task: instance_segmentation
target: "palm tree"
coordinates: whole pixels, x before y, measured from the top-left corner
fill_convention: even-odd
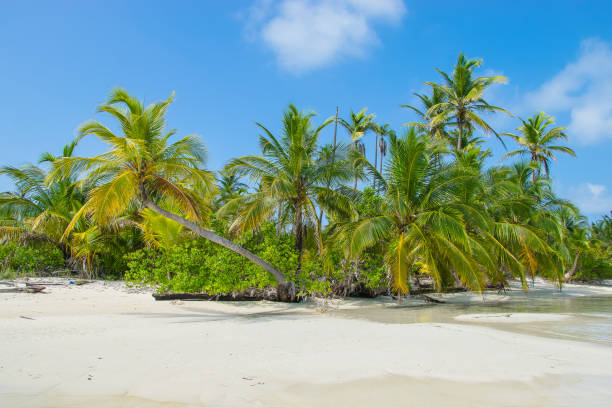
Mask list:
[[[334,118],[327,119],[319,126],[313,129],[312,120],[314,113],[303,113],[290,104],[282,119],[282,136],[276,137],[262,124],[256,123],[265,134],[260,136],[261,156],[245,156],[231,160],[226,167],[226,171],[243,176],[248,176],[261,185],[259,190],[232,200],[219,210],[219,215],[223,216],[238,208],[238,215],[229,227],[232,233],[240,233],[257,228],[264,222],[272,218],[280,207],[283,214],[291,219],[292,229],[298,254],[298,271],[301,267],[306,228],[313,230],[318,242],[322,246],[321,221],[317,213],[317,208],[324,208],[328,215],[336,211],[351,211],[351,202],[334,188],[351,178],[351,170],[346,164],[346,148],[339,144],[332,151],[328,149],[320,150],[317,143],[320,133]]]
[[[378,150],[379,150],[381,154],[379,168],[379,173],[381,173],[382,175],[383,167],[383,162],[384,158],[387,154],[387,143],[384,137],[381,137],[378,143]]]
[[[432,127],[430,125],[430,121],[427,113],[433,106],[438,105],[443,102],[445,102],[445,94],[438,88],[434,87],[432,91],[432,95],[431,97],[424,94],[414,93],[415,96],[419,98],[422,106],[420,109],[414,106],[405,104],[399,107],[411,109],[418,115],[422,122],[411,122],[403,124],[406,126],[416,126],[420,128],[427,128],[431,136],[442,138],[446,136],[445,127],[449,124],[441,122]]]
[[[589,226],[586,217],[580,214],[577,208],[573,208],[566,206],[559,209],[558,214],[563,227],[566,246],[572,253],[573,257],[573,262],[571,267],[564,276],[564,281],[569,281],[574,275],[577,269],[580,256],[580,254],[589,249]]]
[[[357,113],[351,110],[350,116],[350,120],[340,119],[338,121],[348,132],[353,143],[353,151],[358,151],[365,156],[365,146],[359,142],[369,130],[375,130],[376,126],[375,120],[375,114],[366,114],[367,108],[364,108]],[[355,168],[354,184],[353,188],[356,189],[357,185],[358,169]]]
[[[286,291],[287,283],[284,275],[274,267],[245,249],[205,228],[201,225],[208,206],[207,199],[215,190],[213,173],[202,169],[205,158],[205,148],[199,137],[194,135],[186,136],[170,144],[169,139],[175,134],[174,130],[166,131],[165,113],[173,99],[172,95],[166,100],[146,106],[122,89],[114,89],[106,103],[99,107],[97,111],[108,113],[118,121],[122,134],[115,134],[111,129],[96,121],[91,121],[80,127],[80,138],[93,134],[110,147],[110,151],[94,157],[65,157],[54,162],[54,168],[48,179],[49,183],[69,171],[80,171],[84,176],[80,183],[94,182],[95,186],[88,196],[87,200],[68,225],[63,235],[69,234],[79,220],[86,216],[90,217],[97,227],[103,228],[134,206],[143,206],[174,221],[201,236],[241,255],[268,271],[279,282],[279,295],[284,301],[292,295]],[[169,211],[165,208],[176,209],[181,215]]]
[[[567,249],[563,243],[564,230],[559,217],[560,208],[570,205],[566,201],[558,199],[554,194],[549,180],[532,176],[537,170],[537,164],[526,162],[518,162],[509,167],[492,168],[486,174],[487,191],[481,200],[486,204],[488,212],[493,220],[492,239],[500,243],[504,249],[494,253],[507,268],[512,268],[516,260],[521,264],[523,269],[530,273],[533,282],[537,273],[555,280],[560,286],[563,281],[563,270],[568,257]],[[516,270],[514,274],[519,274],[525,287],[524,273]]]
[[[221,171],[217,178],[217,184],[218,192],[217,205],[220,207],[229,201],[247,192],[248,186],[240,181],[240,178],[235,174],[227,174],[227,172]]]
[[[486,89],[493,84],[506,82],[506,78],[502,76],[485,77],[485,76],[473,78],[473,70],[481,65],[482,60],[478,59],[468,60],[463,53],[460,53],[453,71],[452,76],[440,70],[436,69],[443,77],[444,85],[437,84],[432,82],[425,82],[434,89],[434,91],[442,94],[442,101],[433,105],[425,112],[425,116],[429,119],[430,129],[436,129],[453,119],[460,136],[464,135],[464,129],[467,124],[483,129],[486,133],[492,132],[503,144],[501,137],[477,114],[481,112],[503,112],[509,114],[505,109],[488,104],[483,98],[483,94]],[[462,149],[462,136],[457,141],[457,150]]]
[[[381,125],[375,124],[374,131],[376,135],[375,148],[374,147],[375,153],[374,168],[376,168],[378,164],[378,150],[381,149],[381,172],[382,172],[383,150],[386,154],[386,143],[384,140],[384,138],[389,136],[393,131],[388,124]],[[376,177],[373,177],[373,187],[376,191]],[[380,139],[380,145],[378,144]]]
[[[410,128],[403,137],[390,136],[390,160],[383,178],[379,179],[385,195],[379,214],[367,215],[356,221],[346,222],[342,229],[353,256],[357,256],[367,248],[382,243],[387,244],[386,262],[390,269],[393,279],[393,288],[400,294],[408,292],[407,280],[409,272],[418,270],[430,274],[439,288],[444,287],[449,278],[455,274],[471,289],[479,291],[484,287],[486,274],[482,271],[494,264],[478,241],[469,234],[462,211],[458,207],[466,181],[478,179],[473,172],[467,172],[451,163],[446,163],[439,157],[444,150],[433,150],[428,135],[420,135],[415,128]],[[477,208],[472,208],[472,212],[478,212]]]
[[[521,119],[522,125],[516,129],[520,132],[520,135],[509,133],[502,134],[510,137],[516,141],[522,148],[505,154],[504,158],[518,155],[529,155],[532,162],[544,167],[546,176],[549,176],[549,168],[551,159],[556,160],[554,152],[560,152],[568,154],[575,157],[575,153],[571,148],[560,145],[550,145],[560,139],[567,140],[567,135],[564,133],[565,127],[560,127],[548,128],[554,124],[554,119],[543,112],[541,112],[526,120]],[[537,177],[539,174],[539,170],[533,174]]]
[[[4,166],[0,168],[0,173],[9,177],[17,187],[15,192],[0,193],[0,233],[3,237],[23,242],[40,240],[47,241],[59,247],[67,256],[69,248],[60,241],[65,228],[71,220],[74,213],[83,204],[88,186],[84,185],[79,187],[75,185],[76,177],[75,173],[66,173],[63,177],[57,178],[50,184],[45,183],[48,173],[44,168],[31,164],[20,167]],[[63,150],[63,157],[71,157],[76,141],[65,146]],[[58,158],[49,153],[44,153],[41,158],[40,162],[54,162]]]

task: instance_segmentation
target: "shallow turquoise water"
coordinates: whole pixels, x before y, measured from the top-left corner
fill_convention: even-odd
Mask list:
[[[550,337],[590,342],[612,346],[612,296],[593,296],[573,297],[560,295],[555,297],[517,293],[502,302],[489,301],[482,303],[451,303],[426,306],[402,306],[374,304],[356,309],[330,311],[331,316],[360,319],[386,323],[401,324],[435,322],[459,324],[480,325],[508,331]],[[557,321],[525,322],[510,322],[498,323],[481,321],[477,322],[464,322],[454,319],[459,315],[485,313],[497,314],[514,313],[563,314],[568,318]]]

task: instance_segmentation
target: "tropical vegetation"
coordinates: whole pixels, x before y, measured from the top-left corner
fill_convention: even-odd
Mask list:
[[[163,291],[221,294],[276,287],[279,299],[292,301],[303,295],[402,295],[421,290],[469,290],[480,292],[489,287],[504,288],[515,279],[527,290],[537,276],[551,280],[561,288],[566,280],[612,279],[612,219],[607,216],[590,224],[574,204],[557,196],[552,189],[552,165],[557,153],[576,154],[562,142],[568,140],[564,127],[556,126],[553,118],[542,112],[521,121],[516,134],[497,132],[487,121],[487,115],[510,112],[484,101],[486,88],[506,80],[500,76],[476,76],[482,61],[460,55],[450,75],[441,70],[442,83],[427,82],[432,94],[416,94],[422,106],[403,104],[417,115],[399,130],[380,122],[365,108],[344,118],[337,116],[319,120],[314,113],[289,105],[283,114],[277,132],[257,122],[259,152],[230,159],[217,173],[206,168],[206,147],[197,135],[178,137],[175,130],[167,129],[166,116],[174,97],[146,105],[123,89],[115,89],[97,111],[113,120],[108,125],[93,119],[79,128],[78,136],[57,155],[45,153],[38,164],[0,167],[0,174],[11,178],[15,190],[0,194],[0,269],[5,275],[43,273],[60,269],[90,277],[122,278],[138,285],[152,285]],[[498,163],[493,161],[485,134],[516,144]],[[108,147],[103,153],[91,157],[77,155],[81,139],[94,136]],[[331,126],[344,128],[350,138],[327,142],[326,132]]]

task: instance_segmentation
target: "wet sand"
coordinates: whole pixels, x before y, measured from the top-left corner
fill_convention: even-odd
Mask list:
[[[500,406],[605,406],[612,398],[612,346],[522,334],[474,322],[432,322],[405,324],[389,323],[358,315],[365,306],[396,313],[392,302],[383,299],[290,305],[265,302],[155,302],[148,293],[129,293],[116,285],[97,283],[78,287],[50,286],[45,294],[0,294],[0,407],[193,407],[422,406]],[[572,288],[567,296],[603,295],[594,289]],[[466,303],[459,296],[446,300]]]

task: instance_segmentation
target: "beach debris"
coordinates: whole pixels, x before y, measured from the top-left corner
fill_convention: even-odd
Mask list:
[[[31,285],[32,286],[21,287],[17,287],[6,289],[0,289],[0,293],[39,293],[43,291],[47,287],[43,286],[39,286]]]
[[[28,287],[48,286],[61,286],[65,285],[65,283],[49,282],[33,282],[35,283],[29,282],[25,282],[25,285]]]
[[[36,319],[29,317],[25,316],[21,316],[19,317],[25,319],[30,320],[34,320]]]
[[[444,300],[437,299],[431,296],[424,294],[420,295],[425,299],[426,302],[433,303],[441,304],[446,303]]]
[[[197,300],[234,301],[257,301],[264,300],[279,301],[276,288],[267,287],[262,289],[256,288],[248,288],[243,291],[224,294],[194,293],[153,293],[152,295],[156,300],[163,301]]]

